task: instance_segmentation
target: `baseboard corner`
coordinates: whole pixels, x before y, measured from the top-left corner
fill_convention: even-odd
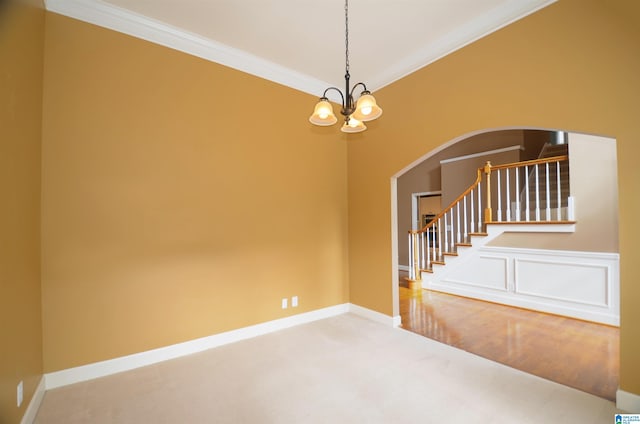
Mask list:
[[[46,388],[45,380],[47,376],[42,375],[39,382],[20,422],[20,424],[29,424],[33,423],[36,417],[41,404],[45,394]]]
[[[358,305],[351,303],[349,305],[349,312],[382,324],[385,325],[395,327],[399,326],[400,316],[393,317]]]
[[[624,411],[635,414],[640,413],[640,395],[628,392],[627,392],[619,388],[616,393],[616,407]]]

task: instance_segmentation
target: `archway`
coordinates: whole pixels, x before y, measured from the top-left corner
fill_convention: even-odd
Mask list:
[[[502,152],[513,146],[519,146],[521,160],[533,159],[542,144],[553,137],[556,131],[540,129],[520,128],[504,128],[487,130],[465,135],[457,138],[418,159],[392,177],[392,198],[395,202],[392,208],[392,221],[394,237],[394,296],[394,315],[400,315],[399,281],[403,275],[402,246],[407,244],[403,238],[411,224],[402,213],[406,213],[406,204],[403,208],[400,203],[407,198],[407,186],[400,181],[405,176],[415,179],[416,170],[421,166],[427,169],[426,179],[434,176],[427,174],[437,168],[441,161],[445,161],[454,157],[465,157]],[[609,228],[611,241],[586,248],[596,252],[600,248],[617,253],[617,191],[616,172],[615,167],[612,171],[613,178],[612,185],[607,191],[616,196],[610,211],[615,228]],[[539,240],[532,242],[535,248],[578,250],[585,248],[585,236],[578,234],[572,244],[567,242],[566,236],[562,242],[547,236],[541,244]],[[576,155],[589,167],[593,166],[586,155],[579,151],[592,149],[596,144],[589,145],[592,136],[576,135],[580,141],[580,148],[588,145],[589,149],[576,149]],[[577,219],[586,224],[581,229],[586,230],[593,219],[589,211],[585,211],[585,202],[581,202],[582,210]],[[610,352],[615,357],[617,373],[617,354],[619,342],[615,337],[615,346],[607,346]],[[419,187],[416,190],[427,192],[443,188],[440,186],[428,185]],[[507,236],[501,243],[507,245],[514,242],[514,237]],[[511,350],[522,344],[523,338],[521,337],[510,346]],[[603,397],[615,398],[615,386],[608,395]],[[609,144],[613,141],[613,153],[615,162],[615,140],[607,139]],[[508,330],[516,335],[517,331],[515,327]],[[442,331],[442,323],[432,322],[433,325],[439,325]],[[576,184],[575,190],[580,191],[580,184]],[[601,218],[601,212],[594,212],[597,216]],[[449,340],[450,344],[455,345],[455,340]],[[402,230],[404,220],[408,222],[404,225],[406,229]],[[503,362],[500,358],[488,358]],[[602,156],[599,152],[594,157]],[[609,371],[611,366],[604,367]],[[431,165],[424,166],[430,161]],[[563,381],[558,382],[570,385]],[[436,178],[432,178],[439,184]],[[448,342],[442,339],[438,341]],[[583,387],[577,387],[588,391]]]

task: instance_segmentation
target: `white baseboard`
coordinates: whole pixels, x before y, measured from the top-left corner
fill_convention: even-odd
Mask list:
[[[631,393],[618,389],[616,395],[616,407],[624,411],[634,414],[640,413],[640,395]]]
[[[349,312],[385,325],[396,327],[401,323],[400,316],[392,317],[354,304],[346,303],[288,317],[230,331],[126,356],[49,373],[43,377],[44,387],[42,391],[56,388],[150,365],[188,355],[227,344],[247,339],[302,324],[343,314]]]
[[[350,312],[350,304],[346,303],[288,317],[230,331],[164,347],[113,359],[67,369],[46,374],[44,379],[46,390],[52,389],[129,370],[188,355],[227,344],[251,338],[294,326]]]
[[[349,304],[349,312],[377,322],[387,326],[398,327],[401,323],[401,317],[399,316],[392,317],[370,309],[362,307],[358,305],[353,304]]]
[[[41,403],[44,397],[45,391],[45,376],[42,376],[38,385],[27,407],[20,423],[23,424],[31,424],[35,419]]]

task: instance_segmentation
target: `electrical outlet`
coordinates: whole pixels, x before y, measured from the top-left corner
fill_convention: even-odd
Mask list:
[[[298,296],[293,296],[291,299],[291,306],[293,307],[297,307],[298,305]]]
[[[287,298],[283,298],[282,301],[282,309],[287,309],[288,305],[288,300]]]
[[[20,407],[23,401],[23,381],[20,381],[18,385],[17,386],[17,407]]]

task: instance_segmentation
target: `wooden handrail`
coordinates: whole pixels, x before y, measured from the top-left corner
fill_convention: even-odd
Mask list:
[[[442,218],[447,212],[453,209],[456,205],[461,200],[474,189],[476,188],[481,181],[482,177],[482,173],[484,168],[479,168],[477,171],[477,176],[476,181],[454,200],[448,207],[444,209],[433,218],[430,223],[426,224],[424,227],[419,230],[409,230],[409,234],[419,234],[425,232],[436,223],[438,219]],[[480,195],[480,193],[477,194]]]
[[[568,155],[557,156],[553,157],[537,159],[525,161],[506,164],[496,165],[491,165],[491,170],[505,169],[510,168],[515,168],[540,164],[555,162],[559,162],[564,161],[569,159]]]
[[[513,168],[518,168],[526,166],[530,166],[540,164],[565,161],[569,159],[568,155],[562,155],[551,157],[505,164],[484,166],[477,169],[477,180],[444,209],[433,218],[431,222],[427,224],[419,230],[409,230],[408,234],[418,234],[427,232],[430,227],[434,226],[437,221],[456,206],[456,204],[460,201],[479,185],[482,179],[482,173],[487,173],[488,176],[492,171]],[[490,218],[487,222],[491,222]]]

